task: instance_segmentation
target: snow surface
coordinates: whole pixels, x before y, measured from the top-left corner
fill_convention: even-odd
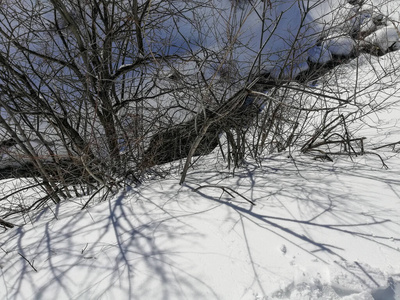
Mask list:
[[[192,24],[193,18],[190,11],[181,17],[166,22],[165,26],[173,28],[175,23],[179,24],[179,34],[173,40],[174,47],[170,47],[169,54],[195,53],[200,60],[204,57],[209,57],[211,53],[217,54],[225,53],[227,44],[234,42],[233,52],[229,54],[230,60],[238,63],[237,71],[242,75],[251,72],[256,62],[261,62],[260,69],[267,73],[272,70],[271,77],[291,79],[308,68],[307,61],[317,62],[323,64],[330,61],[332,55],[341,56],[350,56],[359,42],[349,36],[355,32],[366,34],[376,29],[372,17],[380,15],[388,19],[390,23],[397,24],[400,20],[400,14],[396,14],[400,5],[399,0],[383,1],[368,0],[360,7],[348,4],[346,0],[271,1],[271,6],[266,9],[269,1],[254,1],[250,3],[239,1],[240,5],[232,6],[232,0],[210,0],[201,8],[196,8],[198,12],[202,29],[207,35],[194,35],[196,24]],[[395,25],[390,25],[381,29],[378,33],[370,36],[368,42],[382,48],[382,52],[387,52],[388,48],[396,42]],[[215,66],[208,66],[204,64],[206,78],[215,77]],[[197,68],[175,66],[173,68],[187,70],[183,73],[190,74],[198,72]],[[238,29],[232,32],[232,24],[236,24]],[[185,2],[186,7],[197,3]],[[191,37],[188,42],[187,36]],[[322,40],[322,49],[320,44]]]
[[[267,8],[269,1],[255,1],[248,3],[241,0],[239,5],[232,6],[232,0],[208,0],[202,8],[196,8],[201,23],[202,31],[209,34],[197,36],[193,34],[196,30],[190,10],[182,18],[172,19],[164,25],[173,28],[175,23],[179,24],[179,33],[173,41],[173,45],[180,45],[171,48],[169,54],[181,54],[186,52],[195,53],[201,58],[203,48],[207,49],[206,56],[212,51],[216,53],[222,53],[228,44],[235,40],[235,46],[230,55],[232,60],[239,62],[238,70],[244,74],[248,74],[256,61],[260,58],[262,69],[267,70],[270,64],[281,70],[287,69],[287,65],[304,66],[308,58],[307,51],[318,43],[323,33],[329,31],[333,28],[340,31],[348,18],[354,14],[352,5],[347,4],[347,0],[333,0],[285,1],[271,1],[271,6]],[[185,5],[193,5],[197,6],[197,2],[185,2]],[[284,70],[288,77],[294,76],[290,71]],[[232,32],[232,23],[238,25],[236,30]],[[345,41],[347,46],[350,41]],[[228,19],[231,22],[223,22]],[[187,37],[191,37],[189,43]],[[212,9],[207,5],[212,5]]]
[[[282,68],[278,65],[273,68],[270,74],[271,78],[276,79],[280,78],[293,79],[297,77],[300,73],[309,69],[309,65],[306,61],[302,61],[304,62],[290,64]]]
[[[330,51],[331,54],[339,56],[350,56],[354,50],[356,45],[354,41],[351,37],[347,36],[328,36],[323,45],[326,49]]]
[[[179,173],[164,179],[150,181],[138,187],[122,191],[107,201],[84,210],[79,210],[89,198],[75,199],[57,206],[49,206],[43,211],[6,219],[22,226],[0,233],[0,299],[54,299],[54,294],[59,299],[298,299],[400,299],[400,157],[396,145],[378,150],[390,169],[384,169],[378,156],[370,154],[353,158],[339,157],[332,162],[314,161],[311,157],[289,152],[266,156],[258,162],[249,161],[246,167],[236,171],[234,176],[211,155],[203,158],[203,162],[189,174],[185,185],[179,187]],[[367,137],[366,150],[399,140],[398,117],[400,113],[400,99],[395,94],[386,100],[388,107],[354,125],[360,135]],[[355,80],[357,72],[363,79],[371,73],[368,69],[391,62],[394,58],[388,55],[366,64],[360,63],[358,72],[351,64],[342,67],[346,72],[346,81]],[[35,194],[20,194],[6,201],[33,202]],[[14,188],[18,180],[2,181],[2,187]],[[257,204],[252,205],[245,199],[250,199]]]
[[[138,187],[132,187],[97,205],[81,210],[88,198],[76,198],[56,206],[47,206],[44,211],[6,218],[19,226],[0,233],[0,299],[120,299],[359,299],[400,299],[400,167],[399,144],[375,150],[390,168],[385,170],[378,155],[370,154],[351,158],[335,156],[333,162],[317,161],[306,155],[289,152],[266,156],[258,161],[248,161],[246,166],[236,171],[234,176],[217,161],[215,153],[202,158],[203,162],[189,172],[185,186],[179,186],[179,172],[171,174],[167,178],[149,181]],[[367,137],[365,144],[366,150],[400,141],[398,124],[400,105],[397,90],[382,96],[377,88],[354,100],[358,106],[374,97],[376,103],[382,103],[380,97],[389,97],[384,104],[388,107],[353,124],[358,134]],[[360,84],[375,71],[400,59],[398,53],[394,56],[388,55],[368,63],[360,58],[340,67],[347,87]],[[341,36],[322,45],[332,53],[350,52],[352,44],[346,37]],[[309,14],[321,21],[336,21],[328,11],[336,1],[325,1]],[[0,201],[24,204],[33,203],[38,195],[29,190]],[[289,36],[282,34],[265,47],[267,54],[272,48],[276,54],[286,47],[283,42]],[[299,7],[284,2],[274,13],[288,12],[285,18],[296,15]],[[2,180],[1,185],[3,194],[22,184],[21,180]],[[310,50],[309,36],[319,31],[311,26],[302,41]],[[293,62],[294,70],[303,70],[306,56],[300,55],[301,59]],[[387,73],[399,77],[398,68]],[[291,26],[301,21],[298,14]],[[337,87],[340,97],[347,93]],[[253,201],[257,204],[252,206],[246,199]],[[243,51],[243,58],[250,54]]]
[[[322,46],[315,46],[308,51],[309,59],[311,62],[316,63],[324,64],[327,63],[332,60],[332,54],[329,50]]]
[[[384,52],[386,52],[388,48],[400,40],[400,32],[399,30],[396,26],[392,25],[390,26],[384,27],[374,32],[370,35],[365,38],[365,41],[372,44],[377,46]]]

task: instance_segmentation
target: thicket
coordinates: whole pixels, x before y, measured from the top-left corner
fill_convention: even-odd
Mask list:
[[[58,0],[40,1],[17,0],[0,2],[0,175],[2,179],[25,178],[13,189],[3,187],[0,195],[1,215],[4,219],[11,214],[44,206],[50,201],[57,203],[70,197],[111,193],[128,185],[139,184],[148,170],[157,170],[159,165],[180,159],[184,161],[181,180],[182,184],[195,156],[206,155],[216,149],[232,170],[248,157],[257,158],[266,153],[295,149],[329,161],[335,155],[364,155],[363,137],[352,131],[350,124],[355,120],[385,106],[385,101],[377,102],[379,90],[370,94],[368,103],[358,103],[357,99],[368,92],[369,87],[390,77],[390,85],[380,87],[393,93],[395,70],[389,67],[370,80],[359,79],[353,85],[341,81],[342,64],[352,62],[352,68],[357,69],[357,63],[369,63],[364,53],[382,55],[399,47],[398,41],[387,39],[387,45],[383,47],[373,35],[383,29],[388,32],[397,26],[387,14],[379,12],[379,8],[352,3],[347,15],[341,15],[341,8],[335,7],[330,14],[338,14],[322,33],[309,30],[308,16],[311,10],[325,1],[295,1],[284,10],[297,6],[301,13],[300,26],[283,39],[289,46],[290,51],[272,52],[269,42],[279,33],[285,11],[277,12],[275,1],[174,1],[128,0],[120,1],[98,0]],[[43,196],[28,204],[9,203],[8,198],[30,187]],[[249,22],[259,25],[259,31],[249,31]],[[326,16],[321,16],[314,21],[323,25]],[[252,38],[244,38],[255,33],[259,33]],[[346,49],[334,52],[340,46]],[[332,51],[324,53],[330,46]]]

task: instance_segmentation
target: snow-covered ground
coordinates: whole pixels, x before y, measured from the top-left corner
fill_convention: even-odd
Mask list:
[[[310,156],[287,152],[266,156],[258,162],[250,161],[233,176],[218,162],[213,154],[203,158],[203,162],[189,172],[185,186],[178,185],[179,175],[170,174],[166,179],[154,180],[121,192],[108,200],[84,210],[80,210],[87,198],[70,200],[57,206],[49,206],[44,211],[6,218],[11,222],[21,225],[0,234],[0,299],[54,299],[56,294],[58,299],[381,299],[400,299],[400,167],[399,144],[374,151],[384,158],[389,169],[383,168],[380,158],[372,154],[350,158],[346,157],[334,157],[334,162],[313,160]],[[356,123],[358,132],[367,138],[365,145],[366,150],[399,141],[398,117],[400,113],[399,99],[394,95],[387,100],[393,102],[389,107]],[[14,201],[34,201],[27,190],[25,195],[16,194]],[[16,180],[7,180],[0,184],[12,188]],[[376,60],[376,64],[382,64],[392,56],[388,55]],[[255,202],[255,206],[246,200]]]
[[[341,158],[332,162],[319,162],[297,155],[292,161],[286,153],[266,157],[260,164],[250,163],[233,177],[224,169],[217,172],[202,168],[191,172],[186,185],[178,186],[178,178],[159,180],[121,193],[105,202],[83,211],[79,209],[87,199],[75,199],[55,207],[48,207],[44,212],[13,221],[21,226],[0,234],[0,299],[54,299],[54,295],[61,299],[400,299],[399,287],[400,279],[400,160],[398,154],[388,151],[388,170],[383,169],[379,158],[367,155],[353,159]],[[388,280],[397,282],[397,298],[389,298]],[[374,298],[370,295],[387,289],[386,297]],[[255,202],[255,207],[233,191]]]
[[[400,100],[396,88],[379,91],[377,87],[350,101],[362,107],[363,101],[379,105],[384,100],[387,107],[363,118],[351,125],[358,135],[367,138],[363,144],[368,154],[361,156],[332,156],[334,162],[313,160],[311,156],[296,151],[267,155],[258,161],[248,160],[244,167],[236,170],[234,177],[215,153],[203,158],[188,174],[185,185],[179,186],[179,172],[172,172],[164,179],[155,179],[123,191],[105,201],[81,210],[89,198],[75,198],[56,206],[49,205],[42,211],[10,216],[6,220],[19,226],[0,232],[0,299],[285,299],[364,299],[400,300],[400,143],[389,147],[379,147],[400,141],[398,122],[400,113]],[[383,71],[381,67],[400,60],[397,52],[372,59],[369,65],[359,60],[340,67],[347,72],[338,81],[354,87],[375,75],[368,69]],[[317,56],[316,61],[330,59],[333,50],[342,39],[330,38],[323,44],[309,50]],[[369,38],[379,47],[397,34],[392,27],[386,27]],[[34,202],[37,194],[27,190],[0,201],[25,204]],[[8,179],[0,182],[2,193],[21,185],[21,181]],[[398,68],[387,72],[393,80],[400,76]],[[375,83],[375,87],[389,85],[391,80]],[[381,157],[389,168],[384,168]]]

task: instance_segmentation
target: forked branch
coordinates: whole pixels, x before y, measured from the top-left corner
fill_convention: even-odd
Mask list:
[[[221,189],[232,197],[234,198],[234,196],[230,193],[233,193],[239,196],[245,200],[253,205],[256,205],[256,203],[231,188],[226,186],[212,185],[202,185],[204,186],[200,186],[193,190],[194,191],[196,192],[204,188],[217,188]]]

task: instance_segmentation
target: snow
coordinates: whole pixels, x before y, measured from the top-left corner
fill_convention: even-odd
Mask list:
[[[349,20],[350,26],[351,31],[356,32],[361,32],[359,33],[364,34],[370,32],[371,32],[375,29],[376,25],[374,24],[373,17],[373,10],[367,10],[357,11],[358,10],[354,11],[354,17]]]
[[[400,40],[400,32],[398,28],[393,25],[385,27],[384,27],[374,32],[365,38],[365,42],[369,43],[376,46],[380,48],[382,52],[387,52],[389,48],[390,47],[394,44]]]
[[[189,173],[185,185],[179,186],[179,166],[172,164],[177,170],[164,179],[150,180],[142,185],[122,191],[105,201],[81,211],[88,198],[75,198],[57,205],[47,205],[44,210],[8,217],[7,221],[17,224],[15,228],[0,233],[0,299],[54,299],[56,294],[58,299],[352,299],[400,299],[400,165],[399,146],[384,147],[374,152],[370,149],[399,141],[398,117],[400,112],[400,101],[397,90],[381,94],[375,84],[356,100],[358,106],[373,99],[382,106],[381,110],[352,124],[358,135],[366,137],[365,146],[371,154],[351,158],[335,157],[333,162],[320,162],[294,151],[267,155],[258,161],[247,160],[247,165],[231,174],[216,158],[216,152],[203,158]],[[353,51],[354,41],[348,36],[330,35],[318,46],[307,43],[302,53],[293,60],[290,69],[277,62],[272,68],[271,76],[294,77],[309,67],[305,60],[321,63],[329,62],[331,55],[348,55]],[[377,70],[386,70],[389,75],[398,76],[398,71],[389,69],[393,62],[399,61],[399,53],[368,60],[364,56],[338,68],[346,87],[362,85]],[[39,192],[31,189],[0,200],[1,209],[10,204],[15,206],[33,203]],[[394,35],[389,25],[369,38],[380,46],[391,40]],[[1,180],[1,191],[5,194],[31,179]],[[320,6],[311,13],[325,20],[333,20],[325,11],[332,3],[324,0],[324,10]],[[284,3],[277,12],[297,12],[299,7]],[[390,168],[385,170],[379,157],[371,153],[379,154]],[[382,88],[389,83],[382,80],[376,84]],[[280,43],[288,36],[279,36]],[[241,195],[229,193],[230,188]],[[251,204],[245,199],[251,199],[256,205]]]
[[[328,36],[324,42],[323,45],[326,49],[330,51],[331,54],[339,56],[350,56],[354,50],[355,46],[356,46],[355,42],[351,37],[347,36]]]
[[[38,215],[32,215],[28,224],[2,234],[0,261],[1,267],[0,299],[51,299],[55,293],[58,299],[258,299],[276,298],[291,299],[337,299],[341,296],[350,296],[359,299],[380,287],[385,287],[388,275],[399,283],[400,262],[400,230],[399,203],[400,182],[395,179],[399,171],[399,157],[393,157],[390,162],[391,169],[383,172],[378,159],[362,157],[353,162],[340,160],[333,164],[325,164],[303,157],[296,158],[296,165],[284,154],[267,157],[260,165],[250,164],[233,178],[224,172],[207,171],[206,167],[191,174],[185,186],[179,186],[176,178],[149,183],[139,188],[123,192],[108,201],[84,211],[78,211],[85,198],[51,208]],[[206,185],[228,186],[257,203],[255,207],[239,197],[233,198],[220,189],[211,187],[194,191],[200,184]],[[32,269],[19,253],[31,261],[38,272]]]
[[[279,66],[275,66],[272,70],[270,74],[270,75],[273,79],[284,78],[289,79],[287,78],[293,79],[297,77],[301,72],[306,71],[310,68],[307,62],[304,61],[296,64],[294,63],[290,65],[285,66],[283,69]]]
[[[332,162],[321,162],[295,152],[269,155],[257,162],[249,160],[246,166],[236,171],[234,176],[215,160],[215,154],[203,158],[203,163],[189,173],[185,185],[179,186],[179,172],[173,173],[165,179],[154,180],[121,192],[110,199],[82,211],[81,207],[89,198],[76,198],[56,206],[49,205],[44,211],[6,218],[11,222],[22,226],[0,233],[0,299],[54,299],[54,294],[59,299],[347,299],[399,299],[400,279],[400,179],[400,155],[387,146],[378,151],[390,168],[386,170],[377,156],[370,154],[353,158],[339,157]],[[388,100],[390,109],[383,110],[355,124],[359,134],[366,137],[366,150],[398,140],[398,116],[400,112],[400,101],[395,92]],[[385,56],[366,64],[360,63],[360,70],[350,69],[353,65],[344,66],[347,82],[355,81],[357,71],[362,79],[371,76],[369,68],[386,67],[395,57]],[[34,201],[35,192],[17,194],[15,201],[21,204]],[[254,207],[243,198],[223,191],[222,187],[230,188],[255,203]],[[20,181],[3,181],[3,187],[14,188]],[[395,297],[389,284],[391,279],[394,283]]]
[[[315,46],[308,51],[309,59],[311,62],[316,63],[323,64],[327,63],[332,60],[332,56],[331,52],[324,47],[322,46]]]
[[[392,47],[394,51],[400,50],[400,41],[395,42],[392,46]]]
[[[238,70],[246,75],[250,72],[254,62],[261,58],[261,68],[267,71],[269,65],[273,64],[277,69],[284,69],[289,65],[300,65],[307,62],[307,51],[318,43],[323,33],[333,28],[338,28],[345,23],[353,8],[345,0],[325,1],[316,0],[304,1],[272,1],[271,7],[266,8],[268,5],[267,1],[255,1],[250,4],[241,4],[232,8],[232,1],[228,0],[219,1],[208,0],[198,13],[201,24],[190,23],[186,20],[194,21],[190,11],[178,20],[170,20],[165,23],[166,27],[174,28],[174,23],[169,24],[168,22],[178,22],[180,34],[175,36],[172,44],[180,46],[170,48],[169,54],[174,54],[188,52],[203,56],[202,49],[207,48],[206,57],[211,52],[216,53],[224,53],[227,44],[231,42],[233,36],[235,43],[231,55],[233,60],[239,62]],[[196,31],[196,26],[201,26],[206,35],[197,36],[192,33]],[[231,22],[240,25],[238,30],[233,32],[230,23],[221,20],[232,20]],[[288,76],[292,76],[291,71],[284,71]],[[191,36],[190,42],[184,37]],[[192,5],[190,1],[185,3],[189,6]],[[260,20],[264,15],[264,23]],[[348,46],[349,41],[345,41]]]
[[[379,16],[387,17],[391,22],[399,22],[400,16],[394,13],[399,5],[399,1],[364,1],[362,6],[351,5],[345,0],[336,1],[331,0],[325,1],[318,0],[300,1],[272,1],[270,7],[267,1],[254,1],[250,4],[240,0],[238,5],[232,6],[232,0],[217,1],[213,0],[207,0],[201,8],[196,8],[196,19],[192,14],[190,8],[197,5],[197,2],[183,2],[175,1],[179,7],[185,7],[185,12],[181,15],[163,21],[164,28],[179,28],[179,34],[173,35],[169,32],[159,33],[161,40],[170,37],[172,46],[165,49],[166,53],[171,55],[175,54],[180,55],[187,53],[194,55],[201,61],[206,57],[218,55],[223,57],[230,56],[229,61],[218,61],[218,66],[206,64],[202,64],[206,78],[214,78],[218,75],[215,70],[224,69],[223,65],[235,61],[238,77],[251,73],[253,68],[260,69],[267,73],[273,69],[272,78],[293,79],[298,73],[306,69],[307,60],[323,64],[331,60],[330,55],[343,56],[349,56],[354,52],[358,41],[349,36],[355,33],[367,34],[376,28],[373,18]],[[228,47],[233,52],[227,53],[227,47],[233,41],[235,47]],[[205,34],[195,34],[199,26]],[[236,24],[238,29],[232,30],[231,24]],[[181,70],[182,66],[173,66],[173,69]],[[199,73],[196,67],[190,74]],[[388,38],[392,38],[391,31]]]

